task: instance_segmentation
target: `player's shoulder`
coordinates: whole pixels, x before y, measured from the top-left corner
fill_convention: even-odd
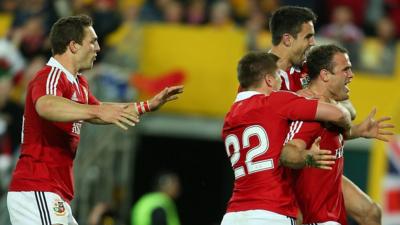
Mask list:
[[[43,68],[38,71],[34,77],[31,82],[36,82],[42,80],[47,80],[50,76],[54,76],[55,79],[58,74],[60,72],[53,67],[48,65],[45,65]]]
[[[300,95],[295,92],[284,90],[278,90],[280,91],[275,91],[271,92],[270,97],[273,98],[286,98],[301,97]]]

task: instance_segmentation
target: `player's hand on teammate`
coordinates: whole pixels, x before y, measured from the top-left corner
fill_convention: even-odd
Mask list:
[[[99,105],[98,115],[97,117],[101,120],[107,123],[111,123],[116,125],[122,129],[127,130],[129,125],[130,126],[135,126],[135,124],[139,122],[139,118],[136,110],[134,110],[130,109],[130,105],[105,104],[101,104],[103,105]]]
[[[387,130],[395,127],[392,123],[388,123],[391,119],[391,117],[386,117],[388,116],[381,117],[375,120],[374,118],[376,114],[376,108],[374,108],[367,117],[364,121],[357,125],[353,126],[351,132],[357,135],[358,136],[366,138],[373,138],[387,142],[388,140],[389,142],[389,137],[393,135],[395,133],[392,133],[394,132]]]
[[[311,147],[307,152],[305,159],[306,168],[307,167],[313,167],[327,170],[331,170],[332,169],[332,165],[336,163],[335,162],[336,156],[332,154],[330,150],[326,150],[320,149],[320,143],[321,137],[318,137],[318,138],[314,140],[314,142]]]
[[[156,95],[150,100],[149,101],[149,106],[151,111],[154,111],[158,109],[167,102],[172,101],[178,99],[178,95],[182,93],[183,93],[183,85],[179,85],[181,86],[177,86],[167,87],[162,91]]]

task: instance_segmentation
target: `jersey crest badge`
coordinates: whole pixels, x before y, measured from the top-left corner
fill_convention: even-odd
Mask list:
[[[59,199],[56,199],[54,202],[53,206],[53,210],[57,216],[64,216],[66,212],[65,209],[64,202]]]
[[[308,86],[310,82],[310,78],[309,78],[308,74],[304,74],[304,76],[302,73],[302,77],[300,79],[301,84],[303,89],[307,87],[308,87]]]

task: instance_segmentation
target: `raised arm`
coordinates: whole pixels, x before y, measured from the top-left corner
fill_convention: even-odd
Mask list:
[[[335,156],[331,154],[331,151],[327,150],[321,150],[319,147],[320,137],[315,140],[313,144],[309,150],[306,149],[306,144],[303,140],[299,139],[294,139],[285,144],[282,150],[280,158],[280,164],[284,166],[292,168],[297,169],[305,167],[313,167],[330,170],[331,169],[330,165],[334,164]]]

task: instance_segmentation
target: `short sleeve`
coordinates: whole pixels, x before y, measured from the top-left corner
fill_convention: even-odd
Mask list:
[[[54,67],[49,71],[51,72],[47,73],[39,74],[35,79],[32,84],[32,99],[34,103],[41,97],[45,95],[63,96],[64,90],[65,92],[66,86],[63,77],[64,75],[61,70],[57,69]]]
[[[273,110],[278,114],[283,117],[289,120],[307,120],[305,121],[315,120],[318,104],[318,99],[308,99],[300,96],[295,93],[287,91],[279,91],[271,93],[269,100],[271,105],[270,105]]]
[[[299,139],[303,140],[306,144],[308,149],[309,148],[317,137],[321,135],[321,125],[319,122],[315,122],[295,121],[291,122],[291,123],[289,132],[287,136],[287,141],[290,140],[295,139]]]

